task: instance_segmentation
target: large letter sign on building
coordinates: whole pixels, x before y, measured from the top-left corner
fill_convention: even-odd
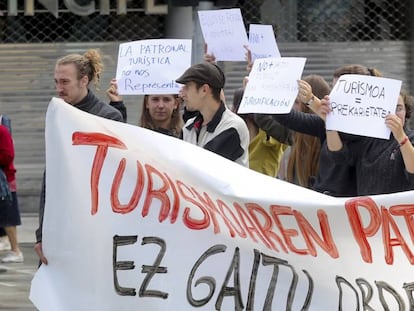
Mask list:
[[[69,11],[76,15],[83,16],[87,16],[96,12],[95,0],[85,0],[86,4],[81,5],[75,0],[64,0],[65,5]],[[59,0],[36,0],[45,7],[47,11],[51,13],[58,19],[59,13]],[[7,9],[8,15],[13,16],[18,16],[18,0],[9,0],[7,3]],[[31,16],[35,15],[36,11],[34,8],[34,0],[25,0],[24,5],[24,15]],[[99,0],[99,11],[101,15],[109,15],[110,9],[110,0]],[[127,13],[127,0],[116,0],[117,6],[116,11],[118,15]]]

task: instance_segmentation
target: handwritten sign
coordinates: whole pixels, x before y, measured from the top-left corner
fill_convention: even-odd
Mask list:
[[[274,34],[272,25],[250,24],[249,29],[249,47],[251,51],[253,61],[259,58],[281,57],[276,41]]]
[[[119,49],[116,75],[119,93],[123,95],[165,94],[178,94],[180,90],[181,86],[174,81],[179,77],[187,68],[191,66],[191,40],[183,39],[150,39],[124,43],[120,44]]]
[[[32,282],[30,298],[40,311],[139,310],[364,310],[411,310],[414,284],[412,272],[414,262],[411,220],[414,191],[372,197],[334,198],[257,173],[206,150],[171,137],[138,127],[97,117],[79,110],[55,98],[49,106],[46,119],[46,204],[43,232],[43,249],[50,264],[41,266]],[[73,160],[62,162],[62,157]]]
[[[302,74],[306,59],[304,58],[284,57],[286,58],[268,58],[258,59],[254,62],[253,67],[249,75],[249,79],[239,108],[238,113],[259,113],[276,114],[287,113],[291,110],[298,92],[298,85],[297,80],[299,80]]]
[[[395,113],[402,82],[403,81],[379,77],[360,75],[343,75],[337,81],[331,92],[330,97],[332,112],[328,114],[326,121],[326,128],[329,130],[336,130],[348,133],[380,138],[389,139],[390,135],[390,131],[385,124],[385,117],[390,113]]]
[[[244,46],[249,44],[240,9],[237,9],[206,10],[198,11],[199,20],[204,39],[207,44],[209,54],[214,54],[217,61],[245,61],[245,50]]]

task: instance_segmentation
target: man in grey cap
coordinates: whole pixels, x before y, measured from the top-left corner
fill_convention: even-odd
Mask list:
[[[183,140],[202,147],[235,162],[248,167],[248,156],[249,134],[246,124],[240,117],[228,109],[220,98],[220,94],[225,84],[225,76],[221,69],[215,64],[204,62],[192,66],[185,71],[182,76],[175,80],[176,82],[184,85],[181,91],[181,95],[185,102],[188,110],[193,111],[199,111],[199,114],[187,121],[183,129]]]

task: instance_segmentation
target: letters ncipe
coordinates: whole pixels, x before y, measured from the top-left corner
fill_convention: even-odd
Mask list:
[[[86,3],[82,5],[78,4],[75,0],[65,0],[64,3],[65,7],[72,13],[76,15],[82,16],[89,15],[98,11],[102,15],[109,15],[110,8],[111,9],[116,12],[117,15],[127,14],[127,0],[116,0],[116,7],[111,8],[111,0],[90,0]],[[59,2],[63,0],[37,0],[38,3],[42,4],[43,7],[41,11],[43,14],[45,8],[47,12],[52,13],[56,17],[58,17],[59,9]],[[39,10],[36,10],[34,4],[35,0],[24,0],[24,15],[28,16],[32,16],[39,12]],[[8,0],[7,3],[7,15],[12,16],[18,15],[18,5],[21,0]],[[95,5],[97,1],[98,5]],[[96,8],[100,8],[99,10]]]

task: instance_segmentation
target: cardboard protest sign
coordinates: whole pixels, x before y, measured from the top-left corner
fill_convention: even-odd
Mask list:
[[[399,95],[401,89],[402,81],[380,77],[361,75],[355,75],[347,74],[342,76],[338,79],[329,96],[332,110],[327,116],[326,121],[326,128],[329,130],[336,130],[348,133],[380,138],[389,139],[390,135],[390,131],[385,124],[385,117],[390,113],[395,113]]]
[[[298,88],[298,81],[302,74],[306,59],[307,58],[284,57],[282,58],[268,58],[258,59],[254,62],[253,67],[249,75],[249,81],[245,89],[243,97],[237,113],[258,113],[277,114],[288,113],[291,109],[297,96]]]
[[[198,11],[199,20],[204,40],[207,44],[209,54],[214,54],[217,61],[245,61],[245,50],[244,46],[249,44],[240,9],[236,9],[206,10]]]
[[[183,39],[151,39],[129,42],[120,44],[119,48],[117,68],[116,76],[118,85],[118,90],[121,95],[169,94],[178,94],[181,86],[174,81],[191,65],[191,40]]]
[[[409,310],[413,308],[414,281],[411,272],[414,261],[412,238],[412,213],[414,191],[379,196],[350,198],[334,198],[260,174],[201,148],[174,138],[131,125],[100,118],[81,111],[54,98],[48,108],[46,120],[46,204],[43,232],[43,249],[50,264],[41,266],[32,282],[30,298],[40,311],[188,310]]]
[[[250,24],[249,29],[249,46],[251,53],[253,61],[259,58],[281,57],[276,41],[274,34],[272,25]]]

